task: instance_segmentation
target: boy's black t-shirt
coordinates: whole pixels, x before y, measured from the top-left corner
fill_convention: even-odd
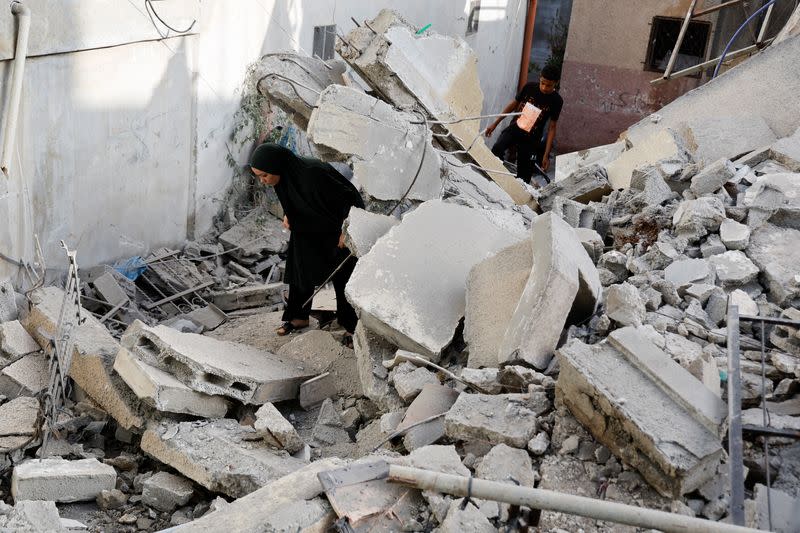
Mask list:
[[[557,121],[563,106],[563,98],[555,91],[552,93],[546,94],[541,92],[538,82],[528,82],[515,97],[519,104],[516,111],[520,112],[526,103],[531,103],[542,111],[531,131],[534,138],[539,139],[542,137],[543,129],[548,119]]]

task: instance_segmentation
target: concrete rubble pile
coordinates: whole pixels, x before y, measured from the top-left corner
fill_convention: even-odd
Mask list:
[[[333,526],[360,531],[492,531],[537,526],[542,530],[612,530],[619,525],[543,510],[540,517],[495,500],[463,499],[371,478],[335,483],[338,468],[368,469],[378,462],[598,498],[714,520],[727,520],[729,494],[727,455],[727,309],[733,303],[742,315],[800,320],[800,132],[777,136],[763,120],[747,119],[748,134],[734,143],[701,121],[581,153],[559,156],[557,180],[532,194],[504,171],[478,137],[478,122],[438,123],[481,114],[482,100],[473,54],[463,41],[430,33],[422,34],[395,13],[384,11],[337,43],[339,54],[371,89],[367,95],[341,65],[288,53],[267,55],[255,69],[257,91],[291,115],[321,156],[349,163],[369,209],[352,209],[343,229],[346,245],[359,260],[345,292],[360,317],[350,349],[343,341],[346,331],[327,321],[331,307],[316,300],[311,328],[280,338],[283,260],[288,238],[277,212],[262,205],[181,251],[161,249],[139,262],[87,270],[82,288],[85,321],[74,328],[70,394],[47,448],[42,449],[39,395],[51,382],[45,350],[57,330],[64,291],[54,287],[37,288],[26,297],[0,284],[0,454],[8,467],[14,507],[0,508],[0,526],[65,531],[76,517],[96,530],[145,531],[323,531]],[[776,429],[800,431],[800,333],[793,327],[741,322],[743,423],[760,425],[764,405]],[[770,442],[770,490],[760,445],[748,437],[745,444],[748,525],[764,528],[768,495],[776,531],[790,531],[800,497],[800,444],[775,436]],[[79,515],[70,502],[94,500],[99,512]],[[388,208],[402,200],[401,215]]]

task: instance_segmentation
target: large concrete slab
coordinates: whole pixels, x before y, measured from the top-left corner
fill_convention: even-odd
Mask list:
[[[116,473],[113,467],[102,463],[95,458],[70,461],[59,458],[29,460],[16,466],[13,471],[11,481],[11,493],[15,500],[48,500],[62,503],[94,500],[101,491],[115,489]]]
[[[476,210],[435,200],[423,204],[414,211],[406,215],[400,225],[393,228],[374,246],[370,253],[360,259],[346,288],[347,297],[357,310],[365,327],[385,337],[401,348],[418,353],[437,355],[451,342],[457,324],[465,313],[467,276],[471,268],[480,261],[516,241],[490,222]]]
[[[676,497],[696,489],[715,474],[717,464],[723,453],[718,437],[710,432],[624,356],[606,343],[587,345],[577,340],[572,340],[558,351],[560,370],[556,394],[578,420],[602,443],[625,462],[636,468],[653,487],[665,496]]]
[[[606,165],[608,180],[613,189],[623,189],[629,187],[634,170],[642,166],[652,164],[663,161],[672,164],[685,164],[689,159],[681,141],[673,131],[666,129],[660,129],[648,137],[637,140],[630,149],[624,152],[618,157]]]
[[[289,455],[285,452],[273,449],[260,440],[255,429],[241,425],[234,419],[218,419],[192,422],[164,421],[146,431],[141,440],[141,450],[211,491],[222,493],[233,498],[238,498],[250,493],[285,475],[305,466],[304,462]]]
[[[339,53],[383,99],[404,110],[414,109],[441,121],[481,115],[483,99],[477,72],[477,57],[463,40],[428,31],[422,35],[416,35],[415,29],[397,14],[388,10],[383,10],[366,26],[356,28],[347,35],[347,44],[341,43],[336,47]],[[475,120],[443,125],[457,140],[457,146],[468,151],[468,155],[519,204],[531,203],[531,196],[514,177],[510,176],[500,160],[493,155],[480,136],[480,122]]]
[[[618,141],[607,145],[603,145],[584,150],[557,155],[555,159],[555,181],[557,182],[567,177],[577,170],[595,164],[599,165],[604,168],[609,163],[617,158],[626,150],[627,146],[624,141]]]
[[[31,353],[3,368],[0,374],[0,393],[8,398],[15,398],[19,396],[35,396],[49,386],[49,369],[47,357],[42,353]]]
[[[7,402],[0,406],[0,453],[8,453],[37,444],[40,426],[39,419],[40,406],[38,399],[31,397],[20,397]]]
[[[361,257],[367,254],[378,240],[392,228],[401,222],[396,218],[366,211],[357,207],[351,207],[349,214],[343,225],[343,232],[345,236],[345,244],[350,251],[357,257]]]
[[[354,177],[369,196],[381,200],[399,200],[413,182],[422,158],[422,166],[416,181],[408,194],[408,198],[423,201],[438,197],[442,184],[442,161],[432,144],[432,133],[423,123],[411,124],[421,120],[413,114],[397,111],[388,104],[361,91],[338,85],[332,85],[321,93],[308,125],[308,137],[320,151],[342,157],[351,157]]]
[[[512,317],[530,276],[533,264],[533,254],[530,243],[527,239],[500,251],[495,255],[474,266],[470,272],[467,282],[466,305],[464,336],[468,346],[468,366],[472,368],[491,367],[499,367],[498,353],[504,338],[507,325]]]
[[[724,424],[727,414],[727,405],[705,385],[652,342],[644,331],[631,327],[614,330],[608,337],[608,342],[620,352],[641,371],[652,380],[666,393],[712,433],[719,434],[724,431]]]
[[[149,327],[136,320],[121,337],[122,345],[145,363],[170,373],[194,390],[208,394],[227,396],[246,403],[258,404],[297,398],[300,383],[316,375],[311,369],[304,369],[295,362],[247,345],[218,340],[198,334],[180,332],[165,326]]]
[[[340,61],[331,61],[327,64],[319,58],[287,51],[267,54],[262,57],[255,67],[254,77],[259,79],[257,90],[262,94],[266,94],[270,100],[290,115],[296,124],[302,129],[306,128],[319,93],[331,84],[343,84],[342,75],[346,66]]]
[[[125,348],[120,348],[115,360],[113,368],[139,398],[146,403],[161,412],[181,413],[210,418],[217,418],[224,417],[231,404],[228,400],[220,396],[214,396],[195,391],[177,379],[171,374],[145,363],[138,357]]]
[[[602,287],[596,267],[581,243],[571,226],[550,212],[537,218],[532,227],[531,238],[533,258],[533,269],[515,310],[508,324],[498,355],[498,362],[524,361],[540,370],[546,368],[552,357],[565,324],[570,317],[584,319],[593,313],[602,295]]]
[[[143,429],[148,411],[126,384],[113,370],[113,363],[119,348],[119,344],[102,324],[87,311],[82,310],[83,323],[74,327],[72,331],[75,341],[69,375],[80,388],[84,391],[124,429]],[[55,335],[64,294],[61,289],[54,287],[46,287],[35,291],[30,295],[33,305],[29,314],[23,321],[24,326],[40,345],[46,345],[47,340],[39,330],[51,336]]]

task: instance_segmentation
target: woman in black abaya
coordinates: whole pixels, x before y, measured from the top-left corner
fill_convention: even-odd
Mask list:
[[[285,335],[295,330],[308,326],[311,303],[303,306],[313,292],[349,254],[343,243],[342,225],[352,206],[364,208],[363,200],[355,187],[331,165],[315,159],[297,156],[290,149],[271,143],[264,143],[257,147],[251,159],[251,171],[263,184],[273,186],[285,214],[283,225],[291,231],[284,280],[290,286],[287,306],[283,315],[284,324],[277,330],[277,335]],[[344,289],[357,261],[352,256],[333,278],[337,304],[337,322],[352,335],[357,322],[355,311],[345,298]]]

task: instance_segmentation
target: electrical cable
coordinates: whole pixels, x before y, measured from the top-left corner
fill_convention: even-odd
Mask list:
[[[159,33],[161,35],[160,31],[152,17],[155,16],[167,29],[172,31],[177,34],[184,34],[190,32],[195,25],[197,21],[195,18],[188,27],[184,30],[179,30],[174,28],[166,22],[163,19],[158,13],[155,8],[152,4],[152,0],[145,0],[145,8],[150,16],[151,20]]]
[[[717,64],[713,73],[712,78],[716,78],[728,52],[742,30],[748,26],[750,22],[756,18],[759,14],[774,4],[778,0],[770,0],[749,17],[745,21],[736,31],[727,44]]]

